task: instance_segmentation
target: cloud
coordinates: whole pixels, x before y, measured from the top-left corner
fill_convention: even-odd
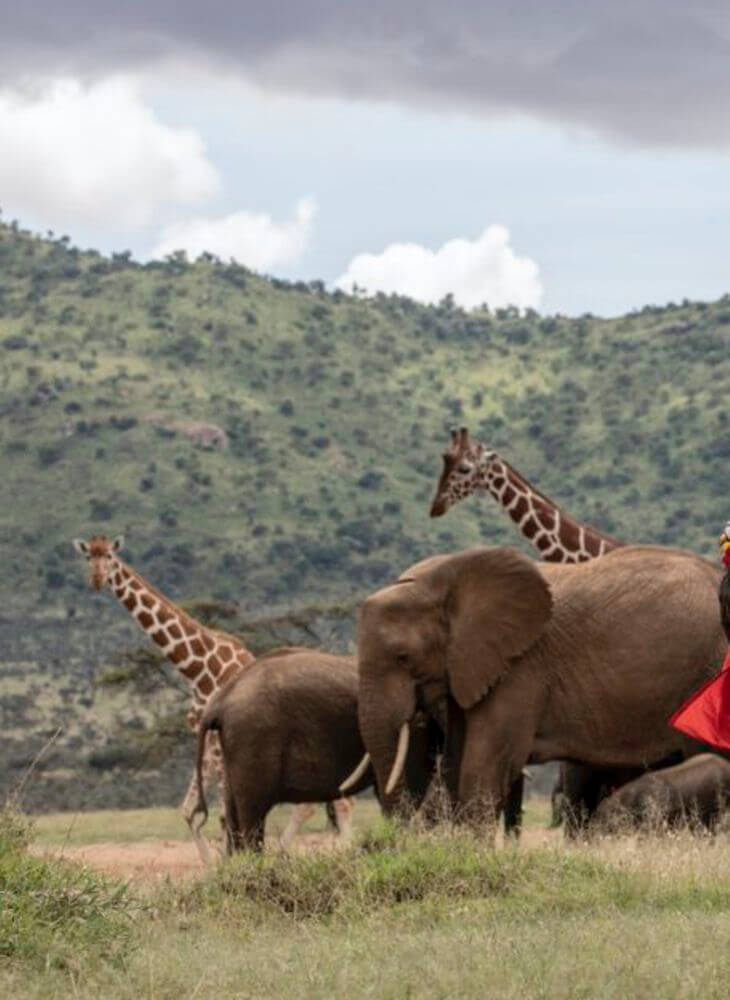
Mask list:
[[[201,137],[193,130],[166,126],[144,105],[131,79],[112,78],[86,86],[72,79],[57,80],[37,90],[22,93],[0,90],[0,195],[5,213],[40,219],[57,229],[84,224],[130,230],[150,223],[162,205],[197,204],[219,192],[219,176],[207,158]]]
[[[485,302],[494,308],[512,305],[522,308],[538,306],[543,293],[537,264],[529,258],[516,256],[509,244],[509,231],[502,225],[490,225],[476,240],[456,239],[448,241],[435,251],[413,243],[390,244],[381,254],[360,254],[351,261],[346,272],[336,281],[336,287],[351,292],[354,285],[370,294],[378,291],[402,294],[425,303],[436,303],[450,292],[458,304],[466,308],[473,308]]]
[[[165,228],[158,243],[148,256],[158,259],[177,250],[185,250],[192,259],[207,251],[225,259],[233,258],[242,264],[258,271],[266,271],[298,259],[306,249],[317,206],[313,199],[303,198],[297,202],[292,220],[276,222],[268,214],[240,211],[218,218],[198,217],[176,223]]]
[[[66,0],[60,19],[56,0],[35,0],[31,15],[24,4],[7,4],[0,41],[0,73],[11,79],[27,73],[75,70],[97,74],[171,58],[234,72],[272,89],[456,108],[483,115],[521,113],[588,128],[637,143],[712,146],[730,144],[730,8],[714,0],[550,0],[527,4],[504,0],[370,0],[367,4],[332,0],[207,0],[149,0],[144,4],[121,3],[117,0]]]

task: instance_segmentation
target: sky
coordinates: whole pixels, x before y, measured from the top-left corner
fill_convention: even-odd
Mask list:
[[[730,5],[716,0],[483,0],[266,0],[124,0],[39,0],[23,5],[3,0],[0,46],[0,207],[4,216],[34,230],[68,234],[76,245],[131,252],[142,260],[185,249],[192,258],[205,250],[277,277],[312,279],[364,294],[395,291],[434,303],[450,292],[462,307],[515,305],[548,313],[616,315],[647,304],[717,297],[730,291],[726,249],[730,232]]]

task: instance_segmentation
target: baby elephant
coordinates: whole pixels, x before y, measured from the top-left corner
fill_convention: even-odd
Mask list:
[[[228,848],[252,847],[259,850],[263,845],[265,816],[278,803],[328,802],[340,798],[339,785],[360,761],[365,752],[358,728],[357,711],[358,678],[356,660],[301,648],[284,648],[261,657],[211,701],[200,722],[198,750],[198,774],[203,757],[207,731],[219,733],[223,759]],[[373,770],[369,766],[352,790],[354,794],[373,783]],[[208,814],[200,782],[201,810]]]
[[[593,826],[603,832],[621,832],[631,828],[691,825],[700,825],[713,832],[730,796],[730,762],[712,753],[704,753],[693,757],[677,765],[647,773],[623,786],[599,804],[594,816]]]

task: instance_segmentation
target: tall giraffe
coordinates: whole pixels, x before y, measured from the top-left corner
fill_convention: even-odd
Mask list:
[[[432,517],[441,516],[453,505],[476,491],[489,492],[510,516],[523,536],[537,549],[544,560],[563,563],[577,563],[601,556],[625,544],[573,518],[537,489],[494,451],[487,449],[480,441],[470,438],[467,427],[452,431],[451,448],[442,455],[444,465],[430,512]]]
[[[186,718],[190,728],[196,733],[205,707],[215,693],[255,661],[254,655],[238,637],[202,625],[150,584],[118,556],[123,544],[123,535],[112,539],[103,536],[93,536],[88,541],[74,539],[74,548],[89,562],[90,582],[96,591],[108,586],[142,629],[177,668],[191,688],[192,704]],[[195,768],[181,808],[204,864],[211,860],[208,843],[195,821],[199,799]],[[221,788],[224,779],[221,748],[217,733],[210,733],[207,739],[203,770],[204,786],[214,776]],[[290,821],[281,839],[284,846],[291,840],[299,826],[312,813],[312,805],[305,803],[294,807]],[[344,836],[348,836],[352,801],[343,799],[333,803],[337,827]]]

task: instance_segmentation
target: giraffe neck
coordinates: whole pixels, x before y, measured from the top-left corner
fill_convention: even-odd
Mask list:
[[[623,544],[576,520],[564,512],[547,497],[536,489],[508,463],[499,457],[491,456],[489,461],[480,470],[479,488],[489,492],[508,514],[523,535],[540,553],[545,561],[571,563],[586,561],[601,556]]]
[[[187,614],[120,559],[114,558],[108,576],[109,586],[140,627],[155,643],[191,686],[195,704],[190,720],[194,724],[198,723],[202,707],[216,690],[254,660],[254,656],[241,641],[232,636],[207,628]]]

